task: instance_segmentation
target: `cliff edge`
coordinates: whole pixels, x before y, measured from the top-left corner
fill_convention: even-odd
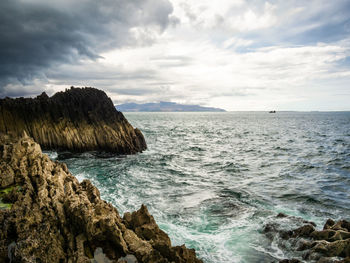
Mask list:
[[[145,140],[140,130],[133,128],[129,123],[122,113],[116,110],[111,100],[103,91],[93,88],[76,88],[72,87],[64,92],[59,92],[49,98],[45,92],[35,98],[20,98],[12,99],[10,98],[0,99],[0,132],[5,133],[9,133],[18,137],[25,131],[30,136],[45,149],[51,149],[75,151],[106,151],[121,154],[130,154],[142,151],[147,148]]]
[[[35,143],[33,139],[24,134],[22,138],[13,140],[6,135],[0,135],[0,224],[2,228],[0,234],[0,262],[55,262],[60,263],[115,262],[134,263],[138,262],[161,263],[173,262],[178,263],[201,263],[202,261],[196,258],[195,251],[184,246],[171,246],[171,242],[166,233],[159,229],[154,219],[143,204],[138,211],[131,213],[126,213],[123,219],[112,205],[100,199],[100,194],[97,188],[93,186],[88,179],[80,183],[68,170],[66,164],[51,161],[48,156],[42,153],[39,144]]]

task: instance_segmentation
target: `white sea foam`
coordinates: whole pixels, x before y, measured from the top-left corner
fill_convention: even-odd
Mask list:
[[[50,159],[52,160],[56,160],[58,156],[58,153],[54,151],[43,151],[43,153],[47,154]]]
[[[64,160],[72,172],[79,180],[90,179],[99,189],[103,198],[117,207],[120,213],[139,209],[142,203],[146,204],[160,227],[168,233],[174,245],[180,245],[184,243],[189,247],[196,249],[196,253],[207,263],[228,262],[272,262],[287,256],[294,257],[293,250],[286,253],[280,246],[278,240],[270,241],[262,231],[266,223],[275,222],[277,213],[281,212],[321,224],[329,217],[336,218],[350,216],[350,202],[348,190],[350,186],[349,173],[344,167],[350,167],[350,137],[341,134],[347,134],[350,129],[350,114],[296,114],[292,113],[270,114],[257,113],[193,114],[157,114],[133,114],[127,117],[132,124],[144,133],[149,149],[143,153],[123,158],[112,157],[102,158],[87,154]],[[294,227],[298,224],[289,218],[283,218],[278,222],[288,227]]]

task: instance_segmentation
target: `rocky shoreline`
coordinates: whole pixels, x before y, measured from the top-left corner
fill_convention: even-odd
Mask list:
[[[122,218],[115,207],[101,199],[98,189],[87,179],[80,183],[68,170],[66,164],[51,161],[47,155],[42,153],[40,145],[24,133],[21,138],[11,138],[7,135],[0,135],[0,195],[2,208],[0,212],[0,224],[2,228],[0,235],[0,262],[89,262],[126,262],[130,263],[141,262],[160,263],[173,262],[180,263],[189,262],[198,263],[203,262],[195,256],[195,251],[184,246],[172,246],[169,237],[160,229],[144,204],[137,212],[127,213]]]
[[[143,262],[156,263],[199,263],[203,261],[196,257],[195,251],[184,246],[172,246],[169,236],[160,229],[144,204],[137,212],[125,213],[122,218],[115,207],[101,199],[99,191],[87,179],[80,183],[68,170],[67,166],[63,163],[51,161],[48,156],[42,153],[41,148],[51,150],[67,150],[72,152],[95,151],[102,151],[120,154],[133,154],[147,149],[145,140],[141,132],[130,125],[121,112],[116,111],[112,102],[103,91],[92,88],[72,88],[49,97],[44,93],[36,98],[0,99],[0,224],[2,228],[0,235],[0,262],[9,262],[106,263],[110,262],[129,263]],[[279,213],[272,223],[266,225],[262,232],[282,250],[289,259],[282,259],[281,263],[315,262],[320,263],[350,263],[350,222],[343,220],[336,222],[329,219],[321,230],[317,230],[314,223]],[[301,227],[288,229],[287,224],[294,221]]]
[[[111,100],[103,91],[93,88],[76,88],[72,87],[64,92],[59,92],[49,98],[45,92],[35,98],[20,98],[12,99],[10,98],[0,99],[0,133],[11,134],[17,138],[25,131],[30,136],[46,150],[66,150],[74,152],[93,151],[102,151],[111,152],[119,154],[131,154],[143,151],[147,148],[145,140],[140,130],[133,128],[121,112],[116,110]]]
[[[285,259],[280,261],[280,263],[297,263],[306,262],[329,263],[350,263],[350,222],[344,220],[340,220],[336,222],[329,218],[321,230],[317,230],[315,223],[303,220],[299,218],[293,217],[281,213],[276,216],[277,221],[266,225],[263,231],[271,240],[276,239],[281,249],[288,252],[289,249],[294,254],[299,255],[299,258]],[[286,230],[286,225],[282,222],[278,222],[284,220],[284,218],[294,221],[299,221],[304,224],[296,229]]]

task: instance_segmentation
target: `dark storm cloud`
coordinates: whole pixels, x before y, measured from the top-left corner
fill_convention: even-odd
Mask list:
[[[48,78],[54,79],[57,85],[62,80],[62,84],[68,81],[91,80],[100,81],[107,80],[111,84],[112,84],[118,81],[131,79],[134,80],[147,80],[155,78],[156,72],[150,69],[134,70],[130,71],[124,70],[120,67],[105,67],[98,65],[91,65],[87,66],[81,65],[68,65],[60,67],[56,73],[54,69],[49,70],[47,74]]]
[[[0,96],[6,95],[5,85],[17,83],[29,85],[34,78],[45,79],[47,69],[54,70],[56,66],[66,63],[71,64],[83,59],[89,59],[94,60],[100,57],[101,52],[122,46],[141,45],[152,41],[148,33],[163,31],[171,21],[169,15],[172,11],[172,6],[168,0],[85,0],[63,1],[25,0],[0,0]]]

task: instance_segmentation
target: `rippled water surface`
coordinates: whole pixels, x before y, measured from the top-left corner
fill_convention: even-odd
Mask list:
[[[121,214],[127,211],[138,209],[142,203],[146,204],[161,228],[169,234],[174,245],[185,244],[190,247],[195,248],[198,256],[208,263],[227,262],[272,262],[287,256],[273,243],[269,242],[262,232],[265,223],[275,217],[278,212],[282,212],[316,222],[320,227],[328,217],[336,219],[342,218],[350,219],[350,113],[234,113],[130,113],[124,114],[132,125],[141,129],[145,136],[149,149],[141,154],[130,156],[103,156],[90,153],[75,155],[59,154],[57,158],[67,163],[72,173],[80,180],[88,178],[100,189],[102,197],[117,207]]]

